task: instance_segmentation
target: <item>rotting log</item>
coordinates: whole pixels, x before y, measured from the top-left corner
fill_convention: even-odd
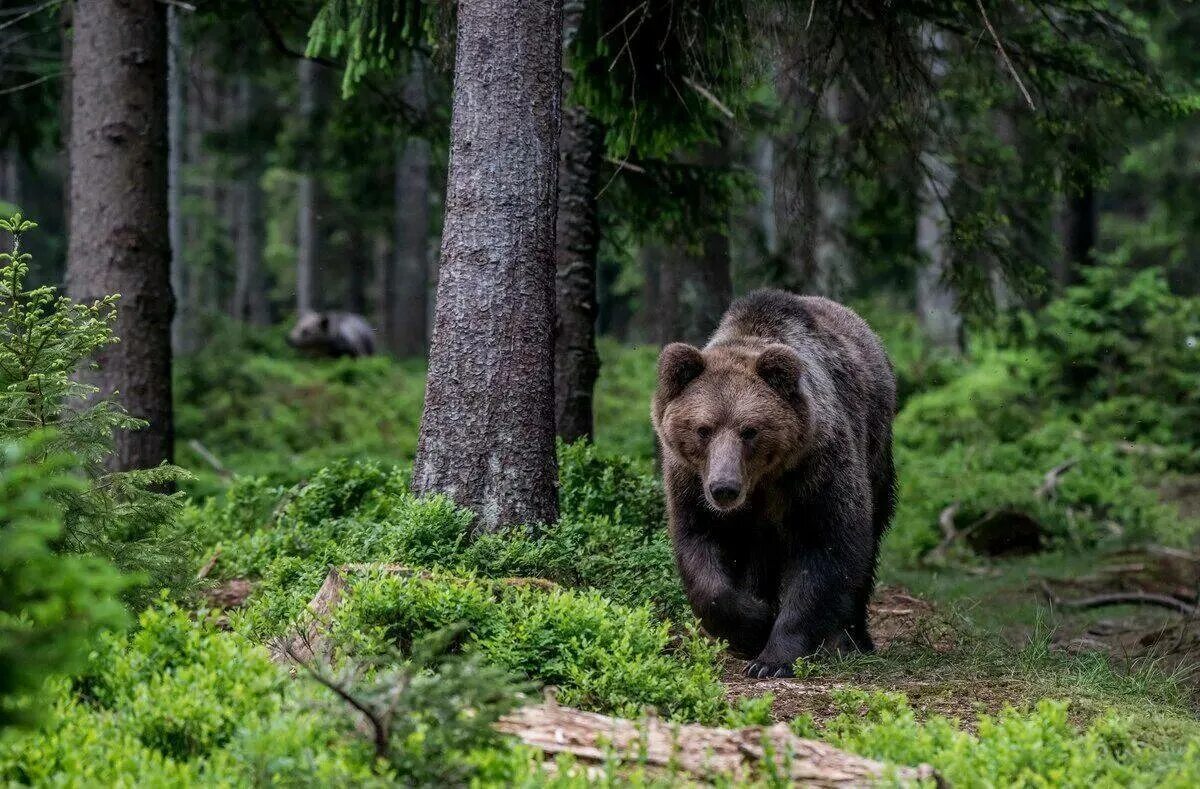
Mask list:
[[[933,768],[927,765],[916,767],[892,766],[844,751],[822,742],[797,737],[785,724],[734,729],[670,724],[653,717],[639,722],[558,706],[551,701],[543,705],[525,707],[505,716],[496,725],[497,729],[548,755],[569,754],[584,765],[625,764],[652,772],[687,777],[704,783],[719,779],[741,781],[769,774],[784,777],[794,784],[815,787],[852,787],[891,784],[912,785],[920,781],[940,782]]]

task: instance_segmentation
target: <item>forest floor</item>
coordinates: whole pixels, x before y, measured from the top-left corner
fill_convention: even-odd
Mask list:
[[[757,681],[743,676],[744,662],[730,657],[723,677],[732,700],[772,694],[772,718],[786,722],[806,713],[820,724],[845,710],[834,694],[850,689],[902,692],[918,717],[942,716],[957,719],[967,728],[976,727],[980,715],[994,715],[1007,706],[1029,704],[1047,695],[1071,701],[1071,717],[1080,725],[1114,704],[1161,722],[1171,719],[1188,728],[1200,706],[1200,608],[1195,580],[1200,574],[1200,556],[1177,548],[1153,547],[1079,554],[1051,553],[974,565],[953,565],[889,570],[885,558],[883,579],[870,608],[870,626],[878,650],[873,654],[810,663],[808,676]],[[1161,491],[1163,499],[1177,505],[1183,517],[1194,517],[1200,509],[1200,476],[1177,481]],[[1105,595],[1125,595],[1138,602],[1116,605],[1076,605]],[[1166,607],[1177,600],[1178,611]]]

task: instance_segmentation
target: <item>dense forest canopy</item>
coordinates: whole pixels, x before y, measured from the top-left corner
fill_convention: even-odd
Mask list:
[[[1199,781],[1200,473],[1200,7],[1185,0],[615,0],[16,0],[0,6],[0,782],[17,785],[632,785],[932,782],[954,785],[1196,785]],[[885,443],[889,523],[862,634],[791,652],[759,673],[716,629],[688,571],[670,452],[650,402],[679,394],[704,368],[702,347],[736,299],[765,287],[824,297],[852,307],[878,336],[893,371],[842,336],[828,385],[882,393],[891,427],[866,429],[868,445]],[[756,356],[754,375],[814,428],[798,390],[811,360],[775,345]],[[848,452],[825,479],[851,478],[859,456]],[[804,518],[795,543],[817,540]]]

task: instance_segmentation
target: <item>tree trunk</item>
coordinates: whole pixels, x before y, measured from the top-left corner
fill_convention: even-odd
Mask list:
[[[263,264],[262,234],[263,216],[261,174],[252,161],[243,161],[233,187],[235,211],[232,218],[236,227],[234,257],[236,262],[233,313],[235,318],[255,326],[266,327],[270,322],[267,286]],[[243,126],[250,123],[258,110],[257,91],[249,76],[243,75],[238,78],[236,93],[236,113],[238,125]]]
[[[698,254],[678,247],[667,249],[661,261],[658,291],[660,324],[659,341],[664,344],[679,340],[701,345],[715,329],[732,299],[732,280],[730,242],[727,226],[709,228],[703,234]],[[723,145],[710,145],[702,150],[699,160],[701,166],[717,170],[727,169],[729,165],[729,149]]]
[[[1063,285],[1077,284],[1082,280],[1081,271],[1095,263],[1094,255],[1098,236],[1098,211],[1095,190],[1090,182],[1076,192],[1066,197],[1063,221],[1063,234],[1064,262],[1060,274],[1060,280]]]
[[[813,252],[813,275],[809,291],[835,300],[845,298],[853,283],[849,252],[846,245],[846,232],[850,211],[850,195],[843,173],[823,174],[818,171],[812,174],[816,193],[815,220],[815,240]],[[835,161],[840,161],[849,155],[843,125],[848,115],[847,97],[837,83],[828,86],[822,98],[822,111]]]
[[[348,269],[345,273],[346,287],[344,304],[347,311],[366,316],[368,309],[368,297],[367,293],[372,265],[373,248],[361,228],[356,226],[349,230],[349,248],[344,256]]]
[[[298,187],[296,298],[297,313],[301,314],[319,309],[317,270],[319,252],[318,248],[317,183],[313,172],[315,155],[311,145],[306,145]],[[316,115],[319,65],[310,59],[301,59],[298,63],[300,112],[306,127],[306,133],[311,134]]]
[[[602,129],[583,107],[573,103],[563,111],[558,176],[557,257],[557,307],[555,373],[556,427],[559,437],[568,442],[593,438],[593,399],[595,383],[599,373],[599,359],[595,342],[597,310],[597,256],[599,241],[599,220],[597,208],[598,177],[603,145]],[[563,21],[564,53],[568,52],[579,28],[584,8],[583,0],[565,0]],[[572,73],[564,68],[563,95],[569,97],[573,82]]]
[[[143,430],[117,433],[113,466],[119,470],[153,467],[172,459],[171,321],[173,312],[167,206],[167,40],[166,5],[153,0],[92,0],[74,5],[72,62],[73,81],[70,150],[70,219],[67,284],[70,297],[87,303],[113,292],[121,295],[115,332],[121,341],[98,352],[99,369],[83,374],[106,396],[113,395],[130,414],[149,423]]]
[[[916,299],[919,320],[927,337],[937,346],[961,351],[962,320],[957,311],[957,300],[955,292],[944,280],[951,264],[951,251],[948,235],[949,216],[943,201],[948,200],[954,183],[955,174],[951,165],[933,153],[925,152],[921,156],[924,171],[921,176],[916,246],[921,262],[916,279]]]
[[[952,264],[952,252],[949,236],[949,215],[946,207],[955,184],[956,174],[951,163],[935,152],[926,150],[921,153],[920,160],[916,249],[921,262],[916,279],[916,298],[918,318],[928,339],[937,346],[962,351],[962,321],[957,309],[957,295],[947,282],[946,277]],[[931,73],[936,81],[946,73],[945,47],[941,34],[926,30],[922,36],[931,53]]]
[[[638,262],[643,274],[642,286],[639,300],[638,327],[639,334],[645,342],[661,342],[661,324],[662,301],[660,297],[663,272],[665,264],[665,248],[660,242],[643,242],[638,252]]]
[[[386,321],[383,334],[391,350],[400,357],[418,357],[426,355],[428,344],[428,328],[430,197],[430,145],[426,139],[410,134],[398,148],[395,181],[395,235],[394,266],[390,277],[384,281]],[[404,101],[416,110],[424,111],[427,105],[426,69],[419,55],[414,54],[411,69],[404,86]]]
[[[435,321],[425,402],[413,475],[413,490],[421,494],[443,493],[477,513],[476,531],[492,531],[509,525],[551,523],[557,518],[557,477],[554,423],[555,216],[561,76],[561,0],[462,0],[458,6],[456,62],[447,197]]]
[[[170,284],[180,307],[175,313],[172,323],[172,350],[176,355],[184,350],[187,327],[185,325],[186,312],[182,306],[187,303],[186,284],[182,206],[182,180],[184,145],[184,81],[181,67],[182,43],[180,9],[173,5],[167,8],[168,22],[168,223],[168,235],[171,252]]]

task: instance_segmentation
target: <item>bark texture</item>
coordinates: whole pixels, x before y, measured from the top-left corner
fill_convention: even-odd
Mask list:
[[[704,784],[779,782],[808,787],[914,786],[937,781],[937,775],[930,766],[907,767],[892,766],[844,751],[819,741],[803,739],[792,733],[786,724],[730,729],[694,725],[668,725],[653,718],[643,722],[611,717],[560,706],[549,699],[545,705],[524,707],[501,718],[495,729],[520,739],[524,744],[550,755],[571,754],[584,765],[629,766],[674,783],[686,777]]]
[[[555,360],[556,427],[558,435],[566,441],[592,438],[594,389],[600,366],[595,340],[597,312],[597,255],[599,240],[597,194],[603,139],[601,126],[581,106],[573,105],[563,110],[558,175],[557,260],[557,322]],[[564,52],[568,52],[578,30],[584,9],[583,0],[567,0],[564,5],[563,28]],[[568,69],[563,71],[563,96],[570,96],[573,79]]]
[[[400,357],[424,356],[428,346],[428,298],[430,286],[430,174],[431,158],[429,141],[410,134],[398,147],[395,180],[395,246],[393,267],[386,269],[383,284],[383,335],[390,349]],[[421,113],[427,106],[426,66],[415,54],[412,67],[405,83],[403,93],[406,104]]]
[[[558,516],[554,421],[555,220],[561,75],[561,0],[465,0],[458,5],[456,64],[447,195],[433,341],[413,484],[416,493],[443,493],[477,513],[476,530],[493,530],[513,524],[550,523]]]
[[[116,435],[115,469],[149,468],[172,459],[171,319],[173,314],[167,205],[167,40],[166,5],[155,0],[91,0],[74,5],[71,63],[73,79],[70,143],[70,204],[67,285],[70,297],[87,303],[112,292],[121,295],[115,332],[121,341],[98,353],[99,369],[82,373],[106,395],[113,395],[133,415],[150,423],[145,429]]]
[[[172,350],[179,354],[185,346],[185,316],[182,307],[188,300],[184,291],[186,280],[184,268],[184,241],[182,206],[182,181],[184,144],[184,82],[181,68],[182,44],[180,9],[174,5],[167,8],[168,20],[168,233],[171,256],[170,278],[172,290],[181,306],[172,318]]]
[[[320,307],[317,291],[318,242],[317,183],[312,171],[314,154],[310,145],[308,154],[302,166],[298,187],[296,301],[297,312],[301,314],[313,311]],[[301,59],[298,63],[298,73],[301,115],[307,127],[311,128],[316,115],[318,83],[318,64],[308,59]]]

